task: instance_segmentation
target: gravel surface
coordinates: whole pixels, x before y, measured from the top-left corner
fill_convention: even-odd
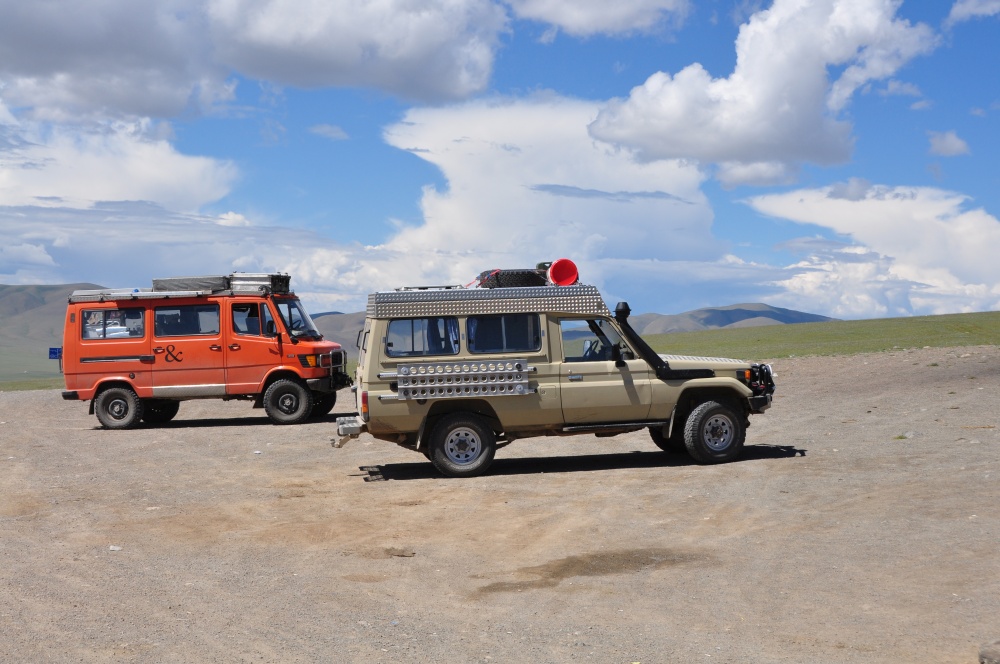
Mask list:
[[[981,645],[1000,638],[1000,349],[990,346],[778,361],[775,407],[753,420],[741,461],[704,467],[658,450],[644,432],[603,439],[582,437],[521,440],[501,450],[489,476],[464,480],[440,478],[423,456],[365,436],[333,449],[334,418],[352,408],[346,391],[329,419],[298,426],[274,426],[246,402],[187,401],[171,425],[123,432],[101,430],[83,403],[62,402],[58,391],[0,393],[0,662],[332,662],[938,662],[975,663]]]

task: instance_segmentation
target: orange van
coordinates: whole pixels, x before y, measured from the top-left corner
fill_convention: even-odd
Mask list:
[[[90,400],[90,410],[107,429],[128,429],[142,422],[153,424],[167,422],[177,414],[181,400],[211,398],[252,400],[276,424],[293,424],[328,414],[336,403],[336,390],[352,383],[345,371],[345,354],[339,344],[324,340],[311,318],[291,289],[289,275],[235,273],[223,276],[187,277],[154,279],[152,289],[77,290],[70,294],[63,339],[64,400]]]

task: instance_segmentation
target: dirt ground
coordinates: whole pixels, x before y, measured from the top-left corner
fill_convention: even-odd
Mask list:
[[[753,420],[743,458],[735,463],[706,467],[659,451],[644,432],[604,439],[587,436],[519,441],[501,450],[489,476],[465,480],[441,479],[421,455],[365,437],[333,449],[334,418],[352,409],[346,391],[329,419],[295,427],[273,426],[246,402],[187,401],[171,425],[124,432],[100,430],[84,404],[61,401],[58,391],[0,393],[0,662],[697,662],[976,662],[980,644],[1000,638],[1000,351],[991,346],[778,361],[775,407]]]

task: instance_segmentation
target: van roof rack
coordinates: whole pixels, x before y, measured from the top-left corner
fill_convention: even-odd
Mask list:
[[[189,277],[176,277],[153,279],[151,288],[76,290],[69,297],[69,302],[102,302],[106,301],[203,297],[211,295],[230,294],[292,294],[289,275],[278,273],[243,273],[238,272],[228,275],[212,275]]]

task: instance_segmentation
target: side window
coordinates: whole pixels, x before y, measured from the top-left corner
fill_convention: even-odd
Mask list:
[[[237,303],[232,305],[232,320],[233,328],[236,334],[245,335],[259,336],[264,328],[261,326],[260,307],[258,303]]]
[[[457,318],[449,317],[431,317],[427,318],[399,319],[389,322],[386,340],[386,356],[391,357],[403,357],[457,354],[459,349],[459,331]]]
[[[155,336],[160,337],[215,335],[219,333],[220,316],[218,304],[199,304],[156,307],[155,312],[155,321],[154,328]]]
[[[96,310],[84,310],[81,317],[82,323],[81,338],[86,339],[104,339],[134,337],[143,337],[145,329],[144,324],[144,309],[98,309]]]
[[[621,351],[620,357],[630,358],[632,354],[616,329],[606,319],[576,320],[563,319],[560,323],[564,360],[570,362],[604,361],[614,359],[612,349],[616,347]]]
[[[533,352],[541,349],[541,336],[538,314],[505,314],[503,315],[470,316],[467,322],[469,351],[474,353],[509,352]]]

